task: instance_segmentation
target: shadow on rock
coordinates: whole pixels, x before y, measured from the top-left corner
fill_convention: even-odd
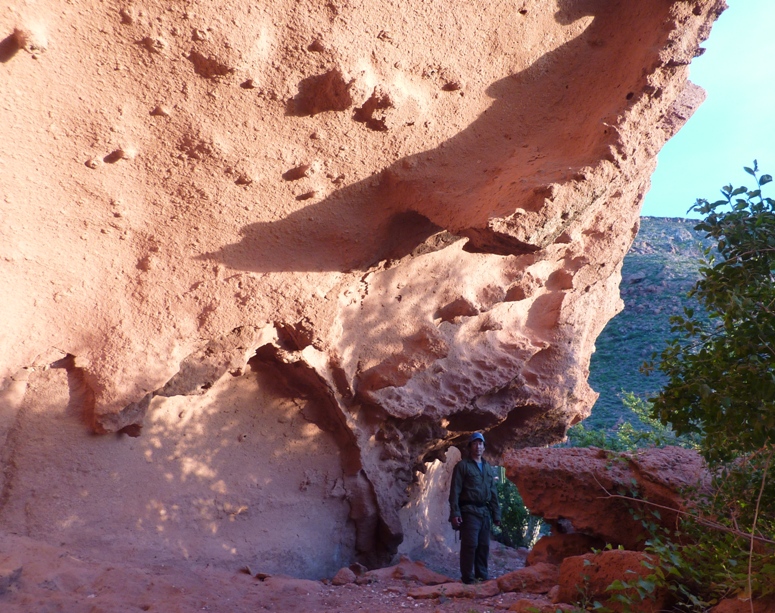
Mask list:
[[[529,68],[493,83],[486,92],[494,101],[471,125],[436,148],[398,160],[378,175],[348,186],[280,220],[244,226],[241,241],[199,258],[218,260],[235,269],[255,271],[314,271],[366,269],[380,260],[405,256],[440,228],[469,239],[467,250],[506,254],[528,253],[546,246],[526,240],[524,227],[546,224],[541,212],[551,195],[550,184],[585,180],[584,170],[610,159],[620,137],[614,128],[620,115],[647,89],[646,76],[656,67],[669,34],[662,23],[669,19],[670,3],[644,3],[633,8],[632,3],[591,0],[580,5],[563,0],[554,18],[566,25],[588,16],[595,17],[580,35],[534,62]],[[296,114],[310,114],[335,107],[311,108],[305,93],[311,86],[307,79],[295,102]],[[523,214],[510,230],[494,231],[489,223],[494,218],[506,217],[521,209]],[[340,85],[330,98],[340,103],[348,87],[327,73],[315,79]],[[460,95],[455,90],[444,95]]]

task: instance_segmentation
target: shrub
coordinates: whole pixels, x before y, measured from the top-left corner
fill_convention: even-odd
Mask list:
[[[646,549],[660,558],[648,579],[674,593],[678,610],[703,611],[723,598],[736,595],[749,599],[775,594],[775,477],[772,463],[775,456],[775,200],[762,196],[762,187],[772,180],[771,175],[758,175],[758,165],[744,169],[755,179],[756,188],[724,186],[723,199],[715,202],[699,199],[693,208],[707,216],[696,227],[715,242],[715,249],[707,248],[700,270],[700,279],[689,294],[697,298],[703,313],[686,307],[684,315],[671,318],[671,329],[675,336],[660,355],[657,367],[669,380],[653,401],[653,416],[680,435],[695,436],[713,474],[710,494],[696,494],[676,533],[654,533]],[[611,586],[634,611],[638,604],[623,597],[621,590],[631,586],[623,582]]]
[[[755,161],[753,167],[744,169],[755,178],[756,188],[726,186],[721,190],[725,198],[712,203],[700,198],[693,208],[707,217],[696,226],[715,241],[715,250],[708,249],[700,270],[700,278],[689,294],[698,298],[704,310],[702,316],[687,307],[683,316],[671,317],[671,329],[675,336],[661,354],[657,368],[667,376],[668,381],[653,401],[655,414],[664,424],[671,423],[678,433],[697,432],[702,435],[704,456],[712,461],[725,461],[775,443],[775,199],[762,197],[762,187],[773,179],[768,175],[758,176],[758,167]]]
[[[505,477],[505,471],[502,467],[497,486],[498,497],[501,509],[501,525],[493,527],[493,538],[499,542],[510,547],[522,547],[531,548],[541,532],[543,525],[542,520],[538,517],[531,515],[525,505],[515,485]]]
[[[632,451],[636,449],[650,447],[662,447],[671,445],[697,449],[698,443],[697,436],[688,433],[682,436],[677,435],[668,424],[664,424],[658,419],[652,416],[653,407],[652,403],[629,392],[623,392],[622,402],[631,415],[631,420],[622,423],[609,430],[598,430],[586,428],[582,422],[569,429],[567,445],[573,447],[598,447],[613,451]]]

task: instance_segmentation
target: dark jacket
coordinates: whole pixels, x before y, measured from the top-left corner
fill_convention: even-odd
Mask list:
[[[471,513],[482,516],[489,511],[493,521],[501,521],[500,510],[496,488],[495,469],[482,459],[482,471],[472,459],[466,458],[457,463],[454,469],[450,489],[449,499],[450,507],[450,520],[454,517],[462,517],[462,513]]]

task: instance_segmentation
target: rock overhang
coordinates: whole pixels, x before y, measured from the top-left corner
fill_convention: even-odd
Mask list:
[[[621,262],[637,230],[639,208],[660,146],[677,131],[703,97],[687,80],[687,67],[724,3],[716,0],[637,3],[563,0],[551,7],[530,1],[514,7],[425,5],[408,1],[399,8],[276,1],[260,8],[198,4],[187,10],[146,2],[90,10],[95,31],[73,7],[54,20],[48,9],[19,6],[0,19],[5,30],[46,32],[47,48],[31,63],[24,45],[3,65],[9,104],[4,107],[7,217],[4,262],[7,330],[2,375],[45,363],[52,346],[71,359],[67,370],[87,388],[85,417],[96,431],[138,434],[154,398],[206,394],[217,380],[264,369],[285,382],[285,393],[312,400],[308,418],[336,439],[361,529],[357,549],[375,563],[394,552],[402,534],[398,515],[415,469],[476,429],[487,430],[489,451],[558,442],[569,425],[587,417],[597,395],[585,382],[596,336],[621,306],[618,291]]]

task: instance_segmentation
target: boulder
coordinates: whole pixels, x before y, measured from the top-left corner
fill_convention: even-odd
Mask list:
[[[602,539],[585,534],[577,533],[564,534],[563,533],[542,536],[535,544],[528,554],[526,562],[529,567],[543,562],[550,564],[558,565],[567,557],[582,555],[590,553],[592,549],[602,549],[606,543]]]
[[[553,525],[553,532],[578,532],[630,550],[641,548],[648,536],[638,515],[670,529],[675,528],[679,511],[687,507],[681,491],[685,488],[706,487],[709,477],[701,456],[695,451],[674,447],[660,449],[648,449],[630,453],[618,453],[592,448],[527,448],[510,452],[505,458],[506,474],[516,484],[528,509]],[[652,514],[656,508],[660,516]]]
[[[508,610],[517,613],[546,613],[571,612],[578,609],[574,606],[566,603],[554,603],[550,600],[545,598],[523,598],[516,601],[509,606]]]
[[[356,575],[350,568],[344,567],[337,572],[331,581],[332,585],[339,586],[355,582],[356,578]]]
[[[642,563],[654,565],[657,558],[644,553],[624,550],[608,550],[598,553],[566,558],[560,566],[558,601],[569,603],[598,601],[605,606],[618,613],[625,610],[622,603],[612,598],[616,593],[607,590],[615,580],[626,582],[645,578],[654,572]],[[653,586],[652,597],[637,604],[637,612],[642,613],[655,613],[664,609],[667,599],[667,591]],[[628,597],[636,596],[635,589],[618,592]]]
[[[561,586],[557,585],[550,589],[546,596],[552,603],[559,603],[559,597],[560,587]]]
[[[322,582],[285,576],[278,575],[268,577],[262,581],[263,585],[275,592],[280,593],[303,595],[315,594],[321,592],[324,586]]]
[[[546,593],[554,587],[558,583],[559,575],[559,569],[557,565],[540,562],[531,566],[513,571],[502,576],[497,579],[498,585],[502,592],[524,592],[537,594]]]
[[[364,565],[356,562],[356,563],[351,564],[348,568],[353,572],[356,577],[359,577],[365,574],[368,570]]]
[[[427,585],[447,584],[453,581],[448,577],[433,571],[426,567],[425,564],[419,561],[412,561],[408,557],[402,556],[398,564],[366,572],[362,577],[368,581],[375,581],[391,579],[398,579],[417,582]]]

